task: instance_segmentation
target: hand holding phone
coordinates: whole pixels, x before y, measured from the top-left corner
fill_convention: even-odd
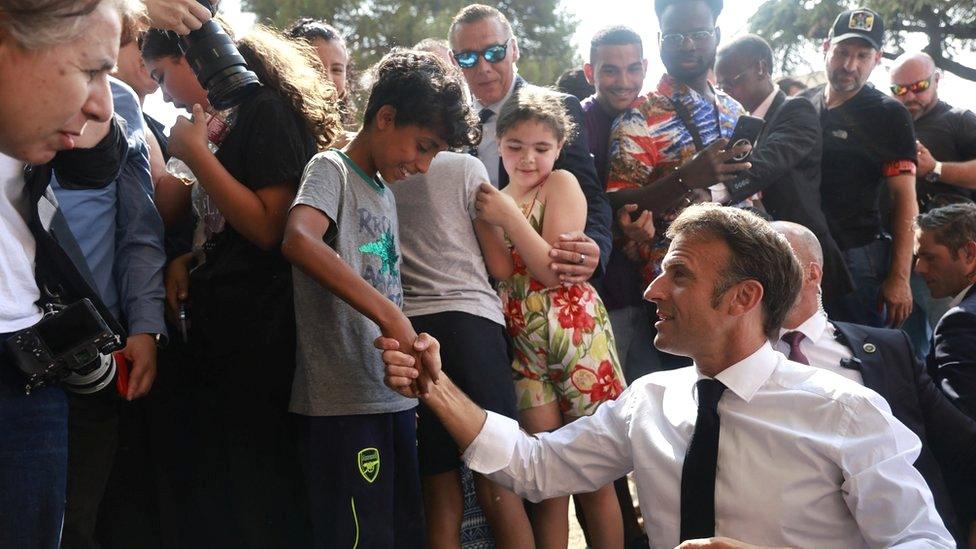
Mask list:
[[[735,149],[745,149],[747,144],[749,146],[747,150],[732,155],[726,162],[729,164],[738,163],[747,161],[751,155],[752,150],[755,146],[765,123],[763,119],[748,115],[742,115],[738,119],[734,128],[733,133],[729,140],[726,150]]]

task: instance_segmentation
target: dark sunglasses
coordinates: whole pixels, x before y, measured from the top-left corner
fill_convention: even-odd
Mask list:
[[[472,51],[468,50],[460,52],[451,52],[454,58],[460,67],[466,69],[474,67],[477,63],[479,57],[483,57],[488,63],[495,64],[505,59],[507,52],[507,46],[511,38],[502,43],[490,46],[480,51]]]
[[[890,89],[895,96],[902,96],[911,91],[914,95],[928,90],[931,86],[931,82],[934,74],[923,80],[918,81],[911,84],[905,85],[891,84]]]

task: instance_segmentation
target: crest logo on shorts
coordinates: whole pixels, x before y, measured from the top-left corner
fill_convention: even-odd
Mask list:
[[[850,16],[848,27],[853,30],[860,30],[869,32],[873,29],[874,19],[874,14],[868,11],[862,11],[854,11]]]
[[[365,480],[370,483],[374,482],[378,475],[380,467],[380,458],[379,451],[375,448],[365,448],[359,451],[357,457],[357,462],[359,471]]]

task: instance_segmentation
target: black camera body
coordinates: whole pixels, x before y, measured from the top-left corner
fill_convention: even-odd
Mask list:
[[[198,29],[181,38],[181,44],[186,60],[196,75],[200,83],[207,91],[208,99],[212,107],[218,110],[224,110],[238,105],[249,95],[261,85],[257,76],[248,67],[232,39],[223,30],[217,22],[209,20]],[[212,5],[206,0],[197,0],[200,4],[213,12]]]
[[[12,334],[5,342],[10,357],[27,378],[26,391],[57,383],[64,382],[68,389],[81,393],[93,392],[110,383],[115,372],[114,361],[102,359],[122,347],[120,337],[114,333],[90,301],[86,298],[46,315],[35,325]]]

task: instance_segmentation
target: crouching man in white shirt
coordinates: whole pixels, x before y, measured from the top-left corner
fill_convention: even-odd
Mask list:
[[[789,361],[770,346],[801,285],[801,269],[786,240],[761,219],[741,210],[704,204],[686,209],[667,231],[672,241],[660,274],[644,295],[658,306],[656,347],[693,358],[694,367],[650,374],[636,381],[615,401],[604,405],[594,414],[551,433],[531,437],[520,430],[516,422],[479,409],[439,371],[438,343],[424,334],[414,346],[424,362],[421,375],[411,356],[398,351],[396,341],[379,338],[376,345],[384,351],[387,385],[405,395],[422,397],[456,440],[469,467],[533,501],[595,489],[634,470],[650,546],[669,548],[690,540],[722,536],[753,545],[850,549],[861,547],[955,547],[935,508],[930,490],[913,465],[920,451],[920,440],[894,417],[885,401],[874,392],[836,374]]]

